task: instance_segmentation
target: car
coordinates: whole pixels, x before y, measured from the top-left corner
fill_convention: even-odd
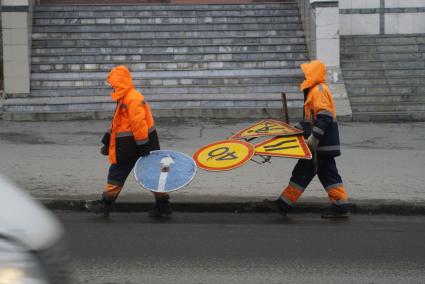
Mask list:
[[[64,230],[61,224],[55,216],[50,211],[19,187],[2,176],[0,176],[0,190],[1,194],[0,217],[0,284],[14,284],[69,283],[69,275],[66,263],[68,256],[64,239]]]

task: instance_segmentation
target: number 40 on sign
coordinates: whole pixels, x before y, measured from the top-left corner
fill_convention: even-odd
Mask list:
[[[230,170],[241,166],[250,160],[254,154],[255,151],[253,146],[247,142],[235,140],[227,140],[223,141],[220,141],[209,144],[203,147],[196,152],[193,157],[199,168],[206,170],[213,171],[221,171]]]

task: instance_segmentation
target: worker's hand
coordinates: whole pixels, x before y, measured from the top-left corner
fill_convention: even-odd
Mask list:
[[[296,123],[291,125],[291,126],[297,129],[302,130],[303,130],[303,127],[300,122]]]
[[[142,151],[141,153],[141,157],[142,155],[144,157],[149,155],[150,153],[150,151]]]
[[[100,149],[101,154],[106,156],[109,155],[109,149],[105,144],[103,147],[102,145],[101,151]]]
[[[311,152],[316,152],[318,147],[319,141],[318,139],[311,134],[308,138],[307,140],[307,144]]]

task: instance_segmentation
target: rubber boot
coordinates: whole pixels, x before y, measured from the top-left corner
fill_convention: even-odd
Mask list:
[[[103,199],[100,200],[88,201],[85,203],[85,208],[90,212],[92,212],[96,214],[103,214],[103,217],[107,218],[109,217],[112,205],[112,203],[114,202]]]
[[[172,211],[169,200],[169,196],[163,196],[159,197],[155,197],[155,203],[152,208],[149,212],[149,217],[157,218],[164,217],[169,217],[172,213]]]
[[[350,214],[350,204],[338,205],[333,204],[331,210],[323,212],[321,216],[322,218],[327,219],[349,218]]]
[[[286,216],[290,209],[288,205],[287,205],[280,199],[273,200],[265,199],[263,202],[264,205],[268,208],[277,213],[278,213],[283,216]]]

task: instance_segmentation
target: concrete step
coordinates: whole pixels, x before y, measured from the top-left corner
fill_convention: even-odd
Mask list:
[[[176,62],[207,61],[230,61],[275,60],[308,60],[308,54],[305,52],[269,52],[271,53],[259,52],[255,53],[249,52],[239,53],[234,54],[230,53],[200,54],[147,54],[132,54],[116,55],[112,54],[102,55],[86,55],[82,54],[78,55],[43,56],[32,56],[32,63],[36,64],[40,63],[47,64],[60,64],[88,62],[103,62],[107,61],[116,64],[124,64],[130,62],[152,62],[163,61]]]
[[[207,17],[156,17],[149,16],[141,17],[101,17],[97,16],[91,17],[78,17],[78,18],[66,16],[67,17],[58,17],[55,14],[55,17],[44,18],[34,17],[33,22],[33,26],[67,25],[73,26],[78,25],[139,25],[153,24],[157,25],[164,24],[173,24],[177,25],[184,24],[235,24],[258,23],[277,23],[281,24],[292,23],[299,23],[302,19],[297,15],[287,15],[284,17],[280,16],[239,16],[225,17],[221,16]]]
[[[214,100],[208,98],[201,100],[202,95],[195,99],[191,98],[176,100],[163,99],[155,96],[147,97],[156,117],[219,117],[223,118],[227,117],[231,118],[242,117],[278,117],[282,116],[282,104],[280,94],[265,94],[265,98],[255,101],[256,97],[243,94],[243,98],[234,96],[229,98],[224,96],[214,98]],[[115,103],[105,96],[100,97],[78,97],[15,99],[7,99],[4,105],[3,119],[8,120],[59,120],[82,119],[98,119],[112,117],[115,107]],[[302,103],[302,95],[298,95],[298,99],[292,99],[288,100],[288,106],[294,118],[294,111],[301,109]]]
[[[353,53],[349,53],[341,52],[341,60],[370,60],[377,61],[375,60],[391,61],[395,61],[416,60],[421,61],[425,60],[425,51],[421,52],[403,52],[399,51],[399,52],[373,53],[375,52]]]
[[[257,30],[301,30],[302,26],[301,23],[289,23],[285,24],[265,23],[244,23],[242,24],[178,24],[180,25],[172,24],[157,24],[135,25],[77,25],[73,26],[67,25],[33,26],[33,31],[36,33],[43,33],[52,32],[56,33],[79,32],[90,32],[94,33],[101,32],[153,32],[166,31],[170,32],[193,31],[201,31],[234,30],[254,31]]]
[[[299,84],[295,83],[289,84],[272,84],[234,85],[210,85],[188,86],[144,86],[136,85],[137,88],[146,95],[156,95],[160,94],[167,95],[196,94],[204,94],[208,95],[223,94],[245,94],[268,93],[279,93],[283,92],[288,93],[299,93]],[[39,89],[35,88],[31,88],[31,96],[36,97],[61,97],[84,96],[103,96],[111,93],[111,88],[105,84],[103,87],[66,87],[59,88],[55,87],[44,87]]]
[[[92,3],[88,0],[82,5],[78,4],[66,5],[57,4],[45,5],[38,5],[34,7],[34,10],[39,11],[91,11],[95,10],[102,11],[137,10],[146,10],[150,11],[163,10],[167,11],[180,10],[192,11],[199,10],[213,10],[226,8],[227,9],[242,9],[246,10],[253,9],[273,9],[283,7],[296,6],[297,5],[295,0],[279,1],[270,1],[266,3],[259,3],[255,2],[247,3],[211,3],[189,4],[175,4],[169,3],[163,4],[159,3],[151,4],[136,3],[130,4],[125,1],[121,1],[120,5],[112,4],[108,5],[104,5],[104,3]],[[58,1],[63,2],[63,0]]]
[[[188,61],[174,62],[164,61],[136,63],[128,62],[121,62],[119,63],[124,64],[131,70],[160,71],[173,71],[180,70],[195,71],[233,69],[257,69],[292,68],[299,69],[300,64],[304,63],[304,60],[278,60],[274,61],[270,60],[268,61]],[[102,72],[107,73],[117,65],[108,61],[101,63],[93,63],[89,62],[81,63],[78,60],[73,63],[65,64],[45,64],[40,62],[36,63],[32,62],[31,69],[33,73],[41,73],[72,72],[77,70],[81,72]]]
[[[88,55],[104,54],[125,55],[142,54],[146,55],[154,54],[158,55],[175,54],[196,54],[223,53],[266,52],[270,53],[283,52],[307,52],[306,46],[303,44],[285,44],[287,45],[277,44],[262,45],[252,44],[248,44],[244,45],[215,45],[193,46],[161,46],[129,47],[105,47],[101,48],[83,47],[47,48],[33,48],[31,53],[35,56],[49,56]]]
[[[301,29],[287,30],[239,30],[235,30],[225,29],[227,30],[205,31],[186,31],[182,30],[174,31],[165,31],[125,32],[116,31],[104,32],[71,32],[67,33],[57,32],[50,32],[38,33],[33,31],[32,36],[32,40],[43,39],[51,40],[56,39],[62,40],[71,39],[96,39],[105,40],[110,39],[115,40],[140,38],[141,39],[149,39],[156,38],[160,39],[169,38],[230,38],[253,37],[303,37],[305,32]]]
[[[373,35],[365,36],[341,36],[341,48],[344,49],[347,47],[360,46],[367,45],[371,46],[380,45],[394,45],[392,46],[402,45],[403,46],[408,45],[425,44],[425,34],[402,34],[398,35],[381,35],[377,36]]]
[[[67,12],[71,17],[84,16],[88,14],[96,12],[111,13],[122,13],[129,16],[131,12],[141,12],[156,13],[160,16],[175,12],[186,12],[187,14],[191,14],[199,12],[216,12],[228,11],[234,13],[230,15],[241,13],[247,13],[244,15],[250,15],[259,11],[267,11],[267,13],[273,13],[274,11],[297,10],[297,3],[293,0],[292,3],[265,3],[235,4],[203,4],[195,5],[191,4],[181,5],[174,5],[170,4],[162,5],[159,4],[151,5],[138,4],[134,5],[128,5],[124,4],[120,5],[41,5],[34,6],[34,12],[38,14],[42,12],[50,13]]]
[[[133,71],[132,74],[133,82],[137,85],[138,80],[149,79],[153,80],[180,79],[205,79],[226,78],[233,79],[249,77],[260,78],[270,78],[274,77],[292,79],[302,79],[303,77],[301,70],[297,68],[293,68],[289,69],[233,69],[225,70],[227,69],[212,70],[176,71]],[[67,72],[63,73],[54,73],[50,74],[40,73],[33,73],[30,78],[33,80],[68,81],[93,80],[104,81],[107,75],[103,72]]]
[[[417,69],[425,68],[425,61],[411,60],[398,61],[366,60],[341,60],[341,68],[345,70],[369,69],[395,69],[399,68],[404,69],[404,68],[408,69],[412,69],[419,68]]]
[[[156,79],[147,79],[133,80],[134,84],[146,87],[163,86],[178,87],[197,88],[201,86],[239,86],[260,84],[264,85],[271,84],[288,84],[293,82],[302,82],[301,78],[295,81],[295,78],[276,77],[250,77],[236,77],[212,78],[208,77],[202,78],[188,78],[170,79],[172,78],[164,79],[160,78]],[[49,87],[61,88],[68,87],[99,87],[106,85],[105,80],[31,80],[31,90],[46,88]]]
[[[398,95],[378,95],[354,96],[350,97],[350,101],[352,106],[370,103],[380,103],[384,104],[395,103],[416,103],[425,104],[425,93],[410,93],[412,94]]]
[[[352,108],[353,112],[398,112],[421,111],[425,111],[425,104],[419,104],[415,102],[405,102],[389,103],[383,104],[385,103],[372,103],[368,102],[363,104],[359,103],[352,105]]]
[[[356,86],[350,89],[350,98],[353,98],[357,96],[387,96],[398,95],[402,96],[407,95],[425,95],[425,86],[400,85],[393,85],[391,86],[368,86],[366,87]]]
[[[259,45],[278,44],[284,45],[293,44],[305,44],[305,40],[304,37],[255,37],[221,38],[164,38],[134,39],[107,39],[103,40],[95,39],[54,39],[32,40],[32,48],[48,48],[87,47],[104,47],[122,47],[135,46],[139,47],[150,46],[188,46],[221,45],[251,45],[255,44]]]
[[[398,52],[398,51],[407,52],[425,52],[425,45],[423,44],[408,44],[404,45],[360,45],[348,46],[344,47],[344,53],[350,54],[353,53],[362,53],[366,52],[371,53],[369,52],[377,53]]]
[[[251,119],[255,118],[262,119],[266,118],[283,119],[284,117],[281,107],[227,107],[223,108],[211,107],[199,107],[197,108],[192,107],[188,108],[153,108],[154,114],[156,118],[197,118],[228,119]],[[104,110],[97,107],[96,110],[89,111],[85,110],[69,111],[42,111],[24,112],[20,111],[14,112],[10,111],[2,113],[2,119],[8,121],[59,121],[82,120],[99,120],[111,119],[113,115],[113,111],[109,110]],[[303,116],[301,108],[289,108],[288,111],[290,119],[299,119]],[[351,118],[342,118],[344,119],[351,120]]]
[[[425,35],[373,35],[369,36],[341,36],[341,67],[353,112],[353,119],[365,121],[370,120],[380,121],[389,120],[425,120],[425,50],[424,46],[425,40]]]
[[[282,115],[281,92],[287,92],[290,111],[300,113],[303,97],[298,88],[303,78],[298,66],[308,59],[304,36],[296,1],[288,3],[265,4],[189,5],[76,5],[36,6],[33,18],[31,96],[27,102],[9,101],[6,107],[6,117],[19,119],[80,118],[94,118],[111,114],[114,106],[109,97],[111,88],[105,84],[105,78],[110,69],[119,64],[129,65],[136,86],[141,86],[141,90],[155,111],[155,115],[164,116],[207,117],[270,117],[273,113]]]
[[[364,77],[348,77],[345,81],[346,85],[352,87],[350,86],[356,87],[385,86],[402,85],[423,86],[425,83],[423,76],[411,76],[406,78],[394,77],[377,77],[369,79]]]
[[[397,112],[353,112],[353,121],[368,122],[372,121],[379,122],[397,122],[397,123],[405,121],[425,121],[425,111],[399,111]]]
[[[369,79],[384,77],[388,78],[393,77],[405,78],[407,79],[411,77],[421,76],[425,76],[425,67],[423,68],[400,68],[394,69],[396,68],[390,69],[391,68],[383,69],[344,69],[344,78],[356,78],[363,77]]]
[[[154,18],[184,18],[197,17],[201,18],[224,17],[276,17],[299,16],[298,10],[291,8],[279,7],[275,9],[217,9],[207,10],[203,9],[191,10],[155,10],[151,11],[147,10],[119,10],[119,9],[111,11],[90,11],[86,10],[76,11],[35,11],[33,14],[34,19],[66,19],[70,18],[75,19],[95,19],[126,18],[145,18],[149,17]]]
[[[186,102],[194,103],[203,102],[199,104],[206,104],[211,101],[233,101],[237,102],[250,101],[262,101],[273,102],[277,101],[281,102],[281,93],[266,93],[244,94],[228,94],[223,93],[210,96],[203,94],[191,94],[169,95],[160,94],[154,95],[144,95],[146,100],[149,104],[160,103],[179,102],[182,104]],[[24,106],[29,108],[32,106],[41,107],[49,105],[62,105],[79,103],[80,104],[103,103],[110,103],[115,106],[116,102],[113,102],[109,95],[104,95],[100,96],[85,96],[63,97],[52,98],[50,97],[13,98],[8,98],[4,103],[5,108],[13,106]],[[286,94],[289,105],[297,104],[304,101],[301,93],[288,93]],[[113,111],[116,108],[112,108]]]

